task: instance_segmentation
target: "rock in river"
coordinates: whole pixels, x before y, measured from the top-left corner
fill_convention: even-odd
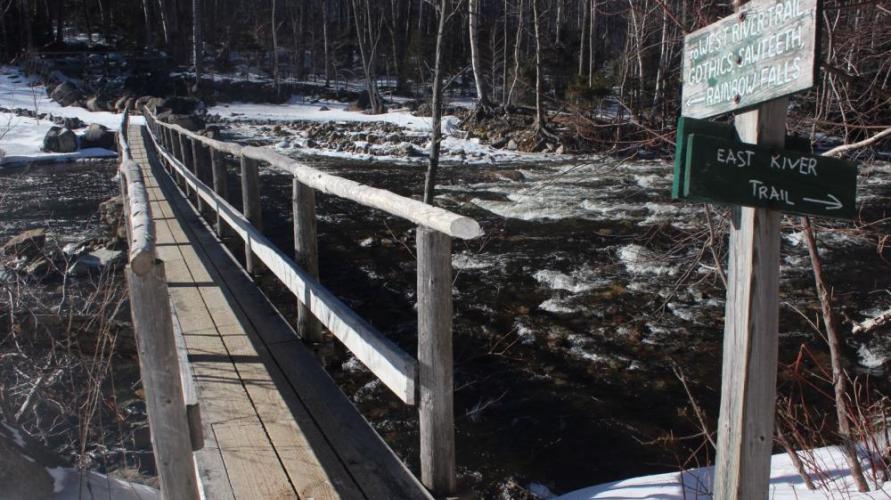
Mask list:
[[[43,150],[46,152],[68,153],[78,151],[77,137],[70,129],[54,126],[47,133],[44,138],[43,145]]]
[[[102,125],[96,124],[91,124],[83,134],[81,146],[84,148],[102,148],[112,150],[116,150],[115,141],[115,134]]]
[[[31,257],[41,254],[46,241],[46,233],[44,228],[37,228],[22,232],[5,243],[0,249],[4,255],[23,257]]]

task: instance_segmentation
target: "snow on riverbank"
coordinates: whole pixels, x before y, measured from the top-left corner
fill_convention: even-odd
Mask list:
[[[48,153],[41,150],[44,137],[49,129],[55,125],[50,117],[78,118],[87,125],[95,123],[102,125],[111,130],[118,130],[122,115],[108,112],[92,112],[80,107],[71,106],[63,107],[47,96],[46,88],[14,67],[2,66],[0,70],[0,107],[10,110],[21,109],[32,111],[37,117],[19,116],[12,112],[0,111],[0,147],[5,153],[5,158],[0,158],[1,165],[34,161],[58,161],[83,158],[112,157],[117,156],[116,152],[98,148],[90,148],[71,153]],[[134,117],[133,122],[138,124],[142,117]],[[43,118],[38,117],[43,114],[47,115]]]
[[[231,124],[232,131],[247,138],[257,136],[258,132],[253,122],[290,124],[296,122],[341,123],[361,123],[370,125],[384,123],[397,126],[410,138],[424,138],[425,144],[412,155],[399,155],[394,152],[403,148],[405,144],[370,144],[358,139],[352,142],[368,153],[335,150],[313,146],[302,133],[289,142],[270,136],[279,152],[293,156],[310,155],[363,160],[415,164],[426,163],[430,145],[428,138],[432,128],[432,118],[415,116],[408,109],[394,109],[382,114],[374,115],[348,110],[349,104],[328,100],[316,100],[308,101],[302,96],[293,96],[290,100],[283,104],[226,103],[211,107],[208,112]],[[495,148],[482,143],[478,138],[465,138],[465,134],[460,129],[460,118],[448,114],[442,118],[443,139],[441,145],[441,158],[444,163],[477,164],[492,164],[500,162],[542,162],[565,161],[572,157],[551,153],[527,153]]]
[[[836,446],[813,450],[813,460],[820,466],[821,474],[811,474],[818,489],[813,491],[807,489],[787,454],[773,455],[769,497],[774,500],[815,500],[829,498],[863,499],[888,498],[891,493],[891,484],[885,483],[881,489],[867,493],[857,493],[844,457]],[[664,500],[703,500],[712,498],[710,492],[713,470],[712,466],[685,471],[633,478],[583,489],[560,496],[558,500],[633,499],[656,498]],[[875,488],[874,482],[868,478],[871,487]],[[867,472],[869,467],[865,464]]]

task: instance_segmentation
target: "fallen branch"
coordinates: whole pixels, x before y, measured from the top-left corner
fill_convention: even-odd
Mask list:
[[[888,309],[875,317],[854,325],[851,332],[856,335],[859,334],[867,334],[887,325],[891,325],[891,309]]]
[[[891,137],[891,127],[890,127],[868,138],[861,141],[849,144],[845,144],[834,148],[824,153],[823,156],[839,156],[849,151],[856,149],[867,147],[886,137]]]

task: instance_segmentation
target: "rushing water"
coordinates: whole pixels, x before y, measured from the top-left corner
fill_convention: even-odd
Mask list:
[[[67,243],[78,242],[96,235],[98,228],[98,207],[100,203],[118,194],[118,184],[112,180],[116,174],[115,162],[98,162],[100,163],[51,164],[20,167],[0,168],[0,243],[24,230],[41,227],[46,229],[49,237],[56,240],[61,246]]]
[[[696,432],[685,394],[673,371],[678,366],[689,379],[691,389],[711,417],[716,416],[719,391],[724,291],[707,246],[706,213],[702,206],[670,201],[671,166],[664,162],[599,159],[588,163],[558,165],[452,166],[442,169],[437,202],[443,207],[479,220],[487,235],[478,241],[456,241],[453,247],[455,323],[454,327],[457,460],[462,481],[488,496],[511,479],[524,486],[539,482],[558,492],[638,474],[677,469],[687,455],[685,445],[664,438]],[[350,202],[320,195],[318,204],[321,281],[410,353],[416,350],[414,231],[408,223]],[[891,306],[891,253],[878,239],[891,231],[888,220],[869,226],[819,221],[837,230],[819,232],[820,250],[841,317],[861,320]],[[802,314],[815,321],[818,309],[805,244],[794,218],[784,219],[780,306],[781,360],[791,362],[803,343],[820,352],[824,345]],[[417,468],[418,440],[416,411],[403,405],[352,357],[342,352],[328,359],[328,369],[382,435],[412,467]],[[315,166],[357,181],[414,197],[423,190],[423,168],[380,163],[321,160]],[[265,231],[286,251],[291,250],[290,177],[267,169],[262,176]],[[859,197],[865,222],[883,219],[891,206],[891,164],[874,164],[861,169]],[[881,338],[848,338],[844,351],[855,373],[883,377],[891,345]],[[279,289],[270,291],[287,314],[292,314],[293,297]],[[725,210],[715,209],[710,215],[717,229],[726,223]]]
[[[661,438],[695,432],[685,395],[672,370],[682,368],[694,393],[712,419],[717,414],[724,292],[710,253],[703,245],[708,235],[703,206],[670,202],[670,166],[666,162],[598,160],[587,163],[558,165],[450,166],[442,169],[438,204],[479,220],[487,235],[478,241],[453,243],[457,459],[462,482],[489,497],[510,478],[524,486],[539,482],[558,492],[633,475],[676,469],[686,456],[685,446],[653,444]],[[338,198],[318,195],[321,280],[354,309],[409,352],[416,350],[414,233],[411,224]],[[0,172],[0,241],[24,229],[43,225],[63,243],[89,238],[98,203],[116,193],[113,165],[42,166]],[[818,220],[835,231],[820,231],[820,247],[841,317],[859,320],[891,307],[891,254],[878,238],[891,232],[888,220],[868,227]],[[329,370],[380,433],[415,470],[419,465],[416,409],[403,405],[353,358],[340,350],[326,357]],[[781,359],[789,362],[803,342],[824,351],[819,337],[796,310],[814,319],[818,309],[803,238],[791,218],[784,223],[781,283]],[[423,168],[393,164],[323,160],[315,166],[358,181],[413,197],[422,191]],[[267,169],[262,176],[265,231],[284,249],[291,249],[290,177]],[[862,167],[859,193],[865,222],[883,219],[891,206],[891,164]],[[891,342],[878,337],[847,338],[845,353],[854,372],[884,379]],[[293,315],[293,298],[279,288],[267,289],[287,315]],[[711,212],[716,228],[723,223],[723,210]],[[229,182],[236,205],[239,194],[235,178]]]

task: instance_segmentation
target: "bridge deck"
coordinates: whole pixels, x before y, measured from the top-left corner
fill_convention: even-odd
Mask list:
[[[198,395],[205,439],[204,448],[195,454],[204,493],[207,499],[362,498],[430,498],[424,489],[360,415],[294,333],[181,194],[156,157],[144,128],[131,126],[128,133],[134,159],[143,171],[150,196],[152,213],[156,225],[158,253],[165,265],[175,324],[182,333]]]

